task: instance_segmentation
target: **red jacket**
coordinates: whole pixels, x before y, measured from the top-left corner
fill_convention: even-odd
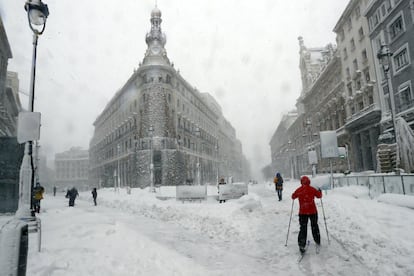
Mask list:
[[[321,191],[314,188],[315,187],[310,186],[310,180],[307,176],[303,176],[301,179],[301,187],[298,188],[292,195],[292,199],[300,198],[299,199],[299,214],[304,214],[308,215],[317,213],[317,209],[314,201],[314,197],[320,198],[322,197],[322,193]]]

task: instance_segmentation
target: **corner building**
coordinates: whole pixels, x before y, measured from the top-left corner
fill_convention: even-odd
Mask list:
[[[234,131],[227,131],[229,124],[223,116],[219,105],[209,93],[201,93],[187,82],[174,67],[168,58],[165,48],[166,38],[161,29],[161,11],[155,7],[151,13],[151,29],[147,34],[145,39],[148,46],[143,62],[124,85],[114,96],[94,122],[95,131],[90,143],[90,172],[91,184],[107,187],[117,186],[150,187],[152,177],[154,186],[171,185],[215,183],[219,176],[231,176],[237,181],[246,178],[246,162],[241,150],[241,143],[237,139]],[[225,169],[224,164],[232,171]],[[228,152],[233,154],[222,154]]]

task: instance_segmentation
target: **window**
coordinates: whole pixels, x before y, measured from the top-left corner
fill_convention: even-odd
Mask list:
[[[352,51],[356,50],[355,49],[355,42],[353,38],[350,40],[351,50]]]
[[[404,24],[402,14],[400,14],[388,27],[388,32],[390,36],[390,40],[393,40],[402,33],[404,32]]]
[[[349,31],[350,30],[352,29],[352,21],[350,16],[347,21],[347,25]]]
[[[362,58],[362,59],[364,63],[367,62],[368,58],[366,49],[364,49],[361,54]]]
[[[395,96],[396,102],[396,108],[398,112],[401,112],[410,108],[413,107],[413,99],[414,99],[411,87],[411,82],[406,82],[398,87],[398,91]]]
[[[361,84],[361,80],[358,78],[355,82],[355,86],[356,90],[361,90],[361,86],[362,88]]]
[[[410,64],[410,62],[408,50],[408,44],[404,44],[406,45],[404,46],[394,54],[393,60],[394,66],[394,72],[397,73],[402,70]]]
[[[353,62],[353,67],[355,71],[358,70],[358,64],[357,59],[354,59]]]
[[[391,3],[391,0],[386,0],[385,3],[386,9],[388,13],[391,9],[392,7]]]
[[[352,88],[352,83],[349,83],[347,84],[348,96],[352,96],[353,93]]]
[[[360,19],[359,18],[361,15],[360,8],[358,5],[355,9],[355,13],[356,19]]]
[[[372,105],[374,102],[373,96],[372,93],[368,95],[368,101],[369,105]]]
[[[369,19],[369,23],[370,31],[373,31],[377,26],[380,22],[380,17],[379,8]]]
[[[363,27],[360,27],[358,32],[359,36],[359,40],[362,40],[364,37],[364,32]]]
[[[363,102],[361,99],[358,103],[358,109],[359,111],[363,110],[364,107]]]
[[[366,82],[368,82],[372,79],[370,79],[370,74],[368,69],[364,71],[364,77]]]

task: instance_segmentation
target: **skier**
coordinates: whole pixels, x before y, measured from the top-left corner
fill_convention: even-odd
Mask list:
[[[277,172],[274,178],[275,189],[277,193],[280,202],[282,199],[283,183],[283,179],[280,173],[278,172]]]
[[[69,207],[73,207],[74,206],[76,197],[79,196],[77,189],[74,186],[72,189],[68,190],[66,196],[64,197],[69,198]]]
[[[320,198],[323,196],[321,190],[310,186],[310,179],[306,176],[302,176],[300,182],[301,180],[301,185],[292,195],[293,200],[297,198],[299,199],[299,216],[300,230],[298,236],[298,242],[299,248],[301,253],[304,253],[306,249],[307,230],[308,218],[311,222],[311,227],[313,238],[317,246],[321,245],[320,244],[320,234],[318,224],[318,214],[316,206],[314,200],[315,197]]]
[[[55,185],[53,188],[53,196],[56,196],[57,187]]]
[[[91,191],[93,198],[95,207],[97,204],[97,200],[96,202],[97,196],[97,189],[95,188],[93,188],[92,193]]]

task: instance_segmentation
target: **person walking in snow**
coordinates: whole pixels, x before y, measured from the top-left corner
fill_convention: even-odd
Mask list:
[[[43,186],[42,187],[38,181],[36,184],[36,185],[33,190],[33,201],[34,211],[38,213],[40,213],[40,203],[43,198],[44,191],[44,187]]]
[[[226,185],[226,183],[224,179],[225,178],[221,178],[218,184],[218,192],[220,195],[220,185]],[[225,199],[221,199],[220,201],[219,199],[219,203],[225,203],[226,201]]]
[[[311,222],[311,227],[313,238],[318,247],[320,244],[320,234],[318,224],[318,214],[316,206],[313,198],[322,198],[322,194],[321,190],[310,186],[310,179],[306,176],[302,176],[300,182],[301,180],[301,185],[292,195],[293,200],[297,198],[299,199],[299,218],[300,230],[298,236],[298,243],[301,254],[305,252],[307,236],[307,230],[308,218]]]
[[[282,199],[283,183],[283,179],[280,173],[278,172],[277,172],[274,178],[275,189],[277,193],[280,202]]]
[[[76,188],[74,186],[72,189],[68,190],[66,196],[64,197],[69,198],[69,207],[73,207],[74,206],[76,197],[80,195],[79,194]]]
[[[96,202],[97,196],[97,189],[95,188],[93,188],[92,193],[91,191],[93,198],[95,207],[97,204],[97,200]]]

